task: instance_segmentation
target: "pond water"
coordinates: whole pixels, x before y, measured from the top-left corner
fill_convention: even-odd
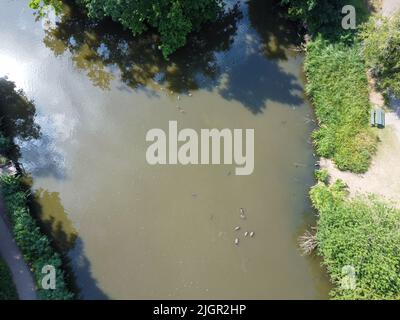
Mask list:
[[[37,20],[24,0],[4,0],[0,14],[0,76],[6,75],[35,102],[40,133],[39,140],[19,141],[22,165],[32,176],[36,211],[69,257],[83,298],[230,299],[327,298],[329,284],[317,258],[301,256],[296,240],[314,220],[307,194],[313,182],[314,161],[310,135],[313,128],[312,111],[304,96],[303,57],[294,50],[300,31],[285,22],[275,1],[253,0],[230,4],[217,22],[192,35],[187,46],[165,62],[154,44],[158,37],[148,33],[136,39],[108,20],[100,24],[89,21],[73,7],[67,7],[62,18],[50,13],[46,20]],[[251,176],[235,176],[234,165],[172,166],[150,166],[146,161],[146,132],[153,128],[163,128],[166,132],[170,120],[177,120],[179,128],[255,129],[255,170]],[[247,220],[240,219],[240,208],[244,208]],[[256,232],[254,238],[244,237],[246,231]],[[238,236],[239,246],[233,244]]]

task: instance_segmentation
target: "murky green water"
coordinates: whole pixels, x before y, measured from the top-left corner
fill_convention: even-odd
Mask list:
[[[84,298],[255,298],[326,298],[329,285],[316,259],[302,257],[298,251],[297,238],[314,219],[306,195],[313,182],[313,151],[309,141],[312,112],[303,95],[302,58],[290,49],[299,31],[283,23],[273,1],[251,0],[228,12],[215,24],[191,38],[189,44],[169,61],[164,61],[152,44],[154,36],[148,35],[135,39],[111,23],[94,24],[73,10],[56,24],[36,21],[25,1],[4,0],[0,14],[0,76],[7,75],[36,102],[37,120],[41,127],[41,139],[21,143],[22,164],[33,178],[38,211],[57,237],[60,244],[68,253]],[[179,128],[255,128],[255,170],[252,176],[234,176],[234,166],[149,166],[146,161],[146,132],[153,128],[167,129],[169,120],[177,120]],[[246,208],[247,220],[241,220],[238,213],[241,207]],[[243,231],[255,231],[255,238],[243,238]],[[241,239],[239,247],[233,244],[238,234]],[[241,232],[234,231],[235,226],[241,226]]]

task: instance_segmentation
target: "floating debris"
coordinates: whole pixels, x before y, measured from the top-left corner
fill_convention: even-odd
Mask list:
[[[236,228],[233,230],[238,231],[242,228],[240,226],[236,226],[238,227],[234,227]]]
[[[252,239],[255,235],[255,232],[250,232],[250,236]]]
[[[176,106],[179,111],[179,112],[184,114],[185,112],[185,110],[179,106]]]
[[[234,242],[237,247],[239,244],[239,238],[236,238]]]
[[[297,168],[301,167],[306,168],[307,166],[305,164],[301,163],[294,163],[293,165]]]

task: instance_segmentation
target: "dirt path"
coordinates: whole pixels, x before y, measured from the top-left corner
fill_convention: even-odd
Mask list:
[[[398,0],[383,0],[382,3],[382,14],[385,16],[389,16],[393,14],[396,10],[400,10],[400,1]]]
[[[34,281],[31,273],[27,265],[24,260],[21,252],[17,246],[10,231],[10,227],[5,210],[2,196],[0,194],[0,254],[10,268],[17,291],[20,300],[36,300],[36,291]]]
[[[361,194],[371,193],[376,194],[392,202],[396,207],[400,208],[400,168],[399,164],[400,154],[400,120],[393,114],[387,114],[387,128],[378,132],[381,140],[378,146],[378,150],[367,173],[359,175],[348,172],[344,172],[337,169],[331,160],[321,159],[321,166],[327,169],[333,181],[341,179],[348,185],[351,197]]]
[[[400,208],[400,167],[399,163],[400,157],[400,119],[393,111],[386,114],[386,128],[378,131],[378,135],[381,141],[378,145],[378,150],[372,161],[371,167],[368,172],[362,175],[358,175],[353,173],[340,171],[336,167],[332,161],[324,158],[320,161],[321,168],[327,169],[330,175],[332,182],[338,179],[342,180],[348,185],[351,197],[361,194],[371,193],[376,194],[394,203],[395,206]],[[383,97],[375,88],[375,83],[372,77],[368,74],[370,90],[370,98],[371,104],[375,106],[384,107],[384,101]],[[400,11],[400,0],[383,0],[382,5],[382,15],[389,16],[399,9]],[[395,109],[394,104],[391,108]]]

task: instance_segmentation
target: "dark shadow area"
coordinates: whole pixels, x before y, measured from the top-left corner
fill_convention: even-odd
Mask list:
[[[63,206],[58,192],[50,192],[41,188],[34,191],[32,209],[35,215],[41,222],[47,234],[50,234],[53,239],[55,244],[60,251],[66,252],[74,247],[74,244],[77,237],[77,233]]]
[[[253,38],[259,38],[256,50],[237,63],[231,65],[226,75],[226,83],[220,93],[225,99],[238,101],[255,114],[263,112],[268,102],[277,102],[294,107],[300,106],[304,103],[303,88],[297,76],[284,71],[278,63],[289,59],[297,54],[292,50],[301,43],[300,31],[297,25],[285,19],[285,9],[279,5],[279,1],[273,0],[250,0],[246,2],[250,26],[254,29],[255,33],[251,30],[247,30],[246,36],[254,42]]]
[[[215,79],[219,74],[215,53],[229,50],[236,34],[237,24],[241,17],[241,13],[237,6],[233,6],[230,10],[221,13],[215,22],[204,27],[200,32],[191,34],[185,47],[173,54],[168,61],[164,59],[157,45],[159,41],[158,35],[151,32],[135,37],[127,30],[123,30],[121,26],[107,19],[99,22],[93,21],[87,18],[86,14],[70,1],[66,1],[65,11],[60,17],[55,26],[48,26],[44,40],[45,45],[53,51],[56,56],[69,52],[76,67],[85,72],[95,85],[102,89],[109,89],[111,80],[117,75],[125,85],[132,89],[137,89],[153,85],[155,90],[161,85],[176,93],[182,93],[197,89],[207,84],[198,82],[198,73],[209,79]]]
[[[82,240],[79,236],[75,242],[74,248],[70,252],[69,256],[74,259],[74,264],[75,278],[80,287],[83,288],[81,291],[82,298],[92,300],[106,300],[110,299],[102,290],[98,285],[96,279],[94,279],[91,269],[91,264],[85,254],[84,245]],[[110,274],[114,271],[110,270]]]
[[[292,50],[301,45],[302,41],[302,35],[304,31],[300,24],[287,20],[287,10],[281,6],[279,1],[275,0],[251,0],[247,2],[248,8],[249,19],[252,27],[256,30],[262,41],[262,51],[267,59],[288,60],[288,49],[292,49]]]
[[[267,101],[274,101],[295,107],[303,104],[303,89],[299,83],[299,80],[293,75],[284,72],[277,64],[267,60],[262,55],[251,55],[247,60],[245,64],[236,64],[228,74],[226,87],[220,90],[220,94],[226,99],[239,101],[254,114],[262,113],[266,106]]]
[[[83,242],[74,227],[73,224],[63,206],[58,192],[52,192],[42,189],[37,189],[30,199],[30,208],[32,213],[38,222],[43,232],[48,235],[52,242],[54,249],[61,255],[65,277],[70,290],[72,290],[79,298],[83,298],[81,288],[91,294],[84,298],[104,300],[108,299],[107,295],[98,287],[96,279],[92,275],[90,263],[85,254]],[[30,190],[32,182],[31,178],[26,178],[25,183],[27,190]]]

